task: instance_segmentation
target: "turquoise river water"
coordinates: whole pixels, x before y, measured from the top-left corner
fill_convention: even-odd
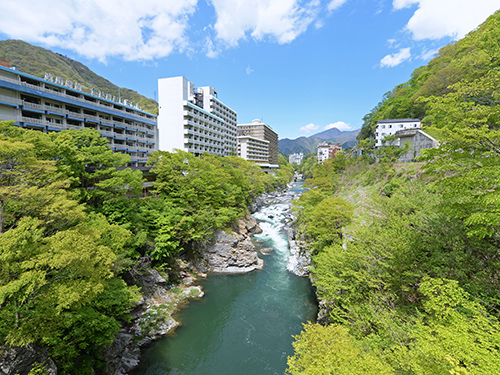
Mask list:
[[[317,313],[317,306],[312,288],[308,279],[295,276],[287,271],[286,267],[289,251],[286,235],[283,230],[284,218],[289,209],[289,197],[285,197],[282,203],[274,204],[261,208],[254,216],[263,230],[262,234],[254,236],[257,248],[271,247],[275,250],[268,256],[260,255],[265,261],[265,269],[242,275],[211,275],[200,283],[204,289],[205,295],[202,299],[194,301],[176,317],[183,323],[173,335],[156,341],[154,345],[142,351],[141,365],[134,371],[134,375],[250,375],[285,374],[287,357],[293,354],[292,337],[301,331],[303,323],[314,320]],[[297,184],[292,190],[300,191],[301,184]]]

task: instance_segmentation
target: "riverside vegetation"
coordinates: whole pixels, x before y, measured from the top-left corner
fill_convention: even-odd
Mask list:
[[[72,130],[49,134],[19,128],[7,122],[0,123],[0,340],[7,345],[22,346],[32,343],[47,349],[61,373],[82,374],[103,373],[105,368],[103,352],[113,341],[119,329],[130,321],[130,310],[140,298],[140,286],[135,283],[134,275],[140,274],[145,258],[174,284],[176,280],[176,258],[196,258],[196,244],[209,240],[215,230],[229,228],[235,220],[247,215],[247,206],[255,196],[286,184],[294,172],[282,156],[280,174],[276,177],[265,174],[255,165],[233,156],[223,158],[205,154],[198,158],[186,152],[155,152],[148,161],[155,179],[152,195],[142,198],[142,173],[125,167],[130,159],[128,155],[112,152],[98,132],[91,130]]]
[[[343,153],[308,171],[313,177],[307,181],[311,187],[296,203],[298,231],[308,243],[313,262],[311,278],[324,308],[320,324],[307,324],[294,343],[295,354],[288,359],[288,374],[403,374],[464,375],[500,373],[500,194],[500,48],[500,13],[496,12],[485,24],[462,40],[441,50],[439,56],[424,67],[417,69],[408,83],[397,87],[367,116],[360,144],[369,148],[368,138],[378,118],[424,116],[425,130],[437,137],[442,145],[437,149],[428,150],[418,163],[396,164],[401,149],[389,146],[357,159],[349,159]]]

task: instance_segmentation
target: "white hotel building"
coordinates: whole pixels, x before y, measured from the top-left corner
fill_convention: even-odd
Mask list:
[[[395,135],[399,130],[420,129],[421,127],[421,123],[419,119],[390,119],[386,120],[381,120],[377,121],[377,126],[375,132],[376,143],[375,146],[380,148],[383,144],[383,140],[386,136],[391,135]],[[399,146],[399,139],[395,145]]]
[[[194,84],[182,76],[158,79],[159,103],[159,114],[158,118],[159,136],[159,150],[172,152],[177,149],[199,155],[205,152],[221,156],[236,155],[237,149],[237,113],[220,101],[214,88],[209,86],[196,88]]]

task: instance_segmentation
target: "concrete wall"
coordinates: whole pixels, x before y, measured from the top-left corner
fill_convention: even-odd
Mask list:
[[[399,162],[410,162],[414,161],[417,157],[421,155],[420,150],[425,149],[439,147],[439,142],[424,132],[420,130],[404,130],[396,133],[396,137],[400,138],[400,146],[403,147],[408,141],[410,144],[410,148],[408,152],[399,159]]]
[[[172,152],[175,149],[184,149],[183,102],[188,98],[190,89],[188,80],[180,76],[176,77],[158,79],[159,103],[158,129],[159,131],[159,150]]]

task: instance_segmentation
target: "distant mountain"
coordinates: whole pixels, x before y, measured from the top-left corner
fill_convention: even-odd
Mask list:
[[[50,73],[56,76],[82,84],[83,91],[89,92],[94,88],[110,94],[139,104],[143,110],[154,114],[158,114],[158,105],[155,100],[145,97],[132,90],[125,88],[121,88],[93,72],[86,66],[77,61],[71,59],[66,56],[30,44],[20,40],[5,40],[0,42],[0,62],[2,65],[15,66],[23,73],[29,74],[40,78],[44,78],[45,72]]]
[[[340,130],[336,128],[332,128],[322,132],[314,134],[314,136],[323,139],[328,139],[336,137],[342,134],[343,132]]]
[[[356,137],[360,130],[348,131],[341,131],[337,128],[333,128],[307,137],[303,136],[296,139],[289,139],[287,138],[279,140],[279,152],[284,155],[289,155],[295,153],[302,153],[306,154],[311,152],[315,152],[318,144],[322,142],[337,143],[341,143],[343,148],[347,148],[355,146],[356,142]]]

